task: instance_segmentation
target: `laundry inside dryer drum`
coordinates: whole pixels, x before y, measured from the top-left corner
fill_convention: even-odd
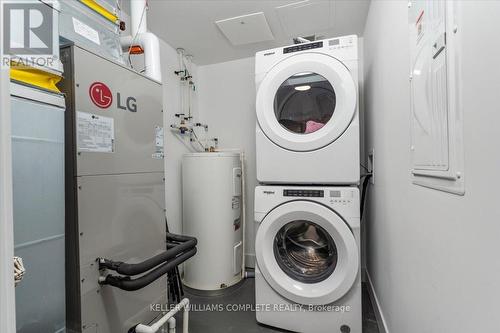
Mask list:
[[[298,281],[305,283],[318,283],[328,278],[334,271],[338,261],[337,249],[331,236],[321,227],[313,222],[302,220],[297,220],[288,223],[279,230],[275,237],[274,244],[274,255],[281,269],[290,277]]]
[[[328,80],[324,77],[316,73],[308,72],[295,74],[282,83],[275,94],[274,107],[275,114],[278,121],[284,128],[294,133],[303,134],[307,134],[315,132],[320,129],[330,121],[336,106],[336,95],[334,89]]]

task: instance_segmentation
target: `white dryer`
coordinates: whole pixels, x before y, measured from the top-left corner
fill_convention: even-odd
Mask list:
[[[258,322],[283,329],[306,333],[362,333],[362,322],[360,257],[360,236],[359,191],[354,187],[334,187],[258,186],[255,192],[255,222],[257,223],[256,248],[256,317]]]
[[[262,183],[277,184],[357,184],[359,180],[359,141],[358,88],[358,58],[357,35],[341,37],[263,51],[256,54],[255,76],[257,89],[256,106],[257,119],[256,140],[257,179]]]

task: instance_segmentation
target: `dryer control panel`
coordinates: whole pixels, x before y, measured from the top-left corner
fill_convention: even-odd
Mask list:
[[[301,51],[308,50],[312,49],[319,48],[323,47],[323,43],[322,41],[320,42],[315,42],[309,43],[299,44],[292,46],[284,48],[283,51],[284,54]]]
[[[283,192],[283,196],[286,197],[324,197],[324,191],[322,190],[316,190],[296,189],[284,189]]]

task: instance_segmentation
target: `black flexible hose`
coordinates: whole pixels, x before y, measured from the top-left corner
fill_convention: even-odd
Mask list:
[[[98,258],[100,270],[104,268],[115,271],[120,274],[125,275],[129,275],[131,276],[141,274],[171,259],[180,254],[193,248],[197,245],[197,239],[192,237],[183,236],[171,234],[167,234],[167,240],[172,240],[182,242],[179,244],[175,244],[167,243],[167,251],[161,253],[140,263],[130,264],[122,262],[117,262],[103,258]]]
[[[194,248],[178,256],[173,260],[163,264],[151,271],[142,276],[132,280],[129,276],[125,277],[121,276],[107,275],[105,281],[99,283],[106,285],[110,285],[126,291],[133,291],[141,289],[145,287],[164,275],[168,272],[196,254],[197,250],[198,249]]]
[[[180,302],[184,294],[178,266],[177,266],[167,273],[171,280],[168,284],[169,290],[168,296],[168,301],[175,304]],[[165,220],[167,235],[167,249],[172,246],[175,246],[175,244],[171,242],[173,240],[173,236],[169,238],[170,232],[168,224],[168,220],[165,215]]]
[[[368,187],[369,181],[372,176],[372,174],[367,174],[362,184],[362,190],[360,208],[360,220],[362,220],[363,216],[365,203],[366,197],[366,192]]]

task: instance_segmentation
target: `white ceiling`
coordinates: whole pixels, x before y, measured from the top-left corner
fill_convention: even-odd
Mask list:
[[[319,31],[312,31],[317,21],[317,11],[297,11],[287,17],[291,20],[297,19],[297,13],[301,19],[294,28],[305,29],[304,34],[308,35],[313,32],[326,38],[350,34],[362,35],[369,6],[369,0],[298,0],[292,1],[284,0],[149,0],[148,25],[149,29],[175,48],[181,47],[194,56],[193,61],[199,65],[211,64],[253,56],[258,51],[285,45],[292,44],[292,39],[282,26],[290,28],[290,22],[282,24],[276,7],[301,2],[297,7],[301,7],[306,4],[313,3],[315,8],[330,8],[330,14],[327,18],[327,27],[323,24]],[[215,23],[216,21],[259,12],[264,12],[275,40],[235,46],[223,35]]]

